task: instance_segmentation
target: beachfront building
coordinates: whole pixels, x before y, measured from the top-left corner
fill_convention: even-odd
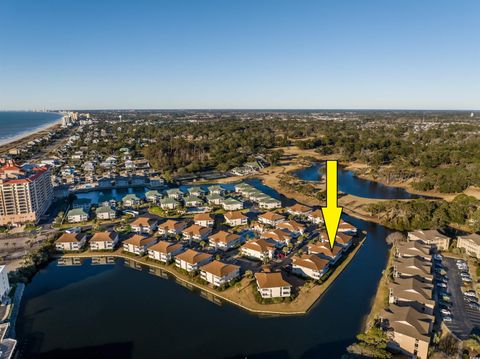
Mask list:
[[[298,275],[318,280],[327,272],[329,267],[330,261],[315,254],[305,254],[299,257],[295,256],[292,259],[292,272]]]
[[[101,232],[96,232],[89,241],[90,246],[90,250],[94,251],[99,250],[114,250],[117,245],[119,241],[119,236],[117,232],[113,230]]]
[[[273,240],[264,238],[259,238],[261,239],[253,240],[249,241],[242,246],[240,250],[242,255],[249,257],[254,258],[261,260],[268,259],[273,259],[276,248],[276,244]]]
[[[123,242],[123,250],[130,253],[141,256],[147,252],[149,247],[153,246],[158,240],[154,237],[147,237],[137,234],[135,234],[128,239]]]
[[[86,235],[83,233],[64,233],[55,241],[55,248],[59,251],[80,251],[86,243]]]
[[[258,290],[262,298],[283,298],[291,296],[291,291],[292,285],[286,281],[282,273],[280,272],[272,272],[268,270],[265,270],[262,272],[255,273],[255,277]]]
[[[108,220],[115,219],[116,217],[116,211],[110,206],[102,206],[100,207],[99,207],[95,210],[96,216],[99,219],[104,220]]]
[[[266,224],[275,227],[286,219],[283,215],[273,212],[267,212],[258,216],[258,222]]]
[[[477,258],[480,258],[480,235],[475,233],[468,235],[458,236],[457,243],[457,247],[465,250],[466,253]]]
[[[158,234],[163,237],[170,236],[176,236],[181,234],[183,230],[187,228],[188,227],[190,222],[186,220],[176,220],[170,219],[158,225]]]
[[[211,235],[209,238],[209,244],[210,246],[220,250],[226,251],[234,248],[241,244],[243,239],[242,237],[236,234],[231,233],[224,231],[220,231]]]
[[[428,351],[434,318],[434,317],[426,313],[423,313],[410,306],[403,307],[391,304],[388,310],[383,311],[381,315],[384,321],[384,326],[388,330],[387,335],[389,339],[388,347],[394,350],[399,351],[408,356],[420,359],[427,359],[428,355]]]
[[[1,265],[0,268],[0,302],[4,302],[8,297],[8,293],[10,292],[10,286],[8,278],[8,271],[5,265]]]
[[[236,265],[228,264],[222,262],[217,260],[215,260],[200,267],[201,273],[201,278],[216,287],[220,287],[231,282],[236,279],[240,277],[240,267]]]
[[[196,251],[191,249],[187,249],[187,250],[175,256],[175,264],[177,267],[187,271],[188,272],[196,271],[202,266],[208,263],[213,259],[212,255],[205,253]]]
[[[67,221],[70,223],[78,223],[87,221],[89,216],[88,213],[85,212],[83,208],[77,208],[69,211],[68,210],[67,217]]]
[[[136,219],[132,222],[130,224],[132,231],[139,234],[152,234],[157,228],[158,221],[156,218],[145,216],[141,216]]]
[[[37,223],[50,206],[53,199],[53,191],[50,170],[48,166],[40,166],[27,164],[20,166],[12,161],[8,161],[4,166],[0,167],[0,225],[4,225],[11,224],[15,225],[28,222]]]
[[[173,210],[179,207],[180,205],[180,204],[176,199],[169,197],[165,198],[160,200],[160,207],[164,210]]]
[[[247,225],[248,223],[248,217],[241,212],[239,211],[229,211],[224,214],[225,221],[228,225],[232,227],[239,226]]]
[[[222,207],[227,211],[234,211],[243,209],[244,205],[243,202],[240,201],[232,198],[225,198],[222,203]]]
[[[205,227],[213,227],[215,221],[214,216],[208,213],[198,213],[200,214],[195,214],[193,220],[194,218],[194,223],[200,226]]]
[[[148,250],[148,254],[149,258],[162,262],[166,263],[170,263],[174,258],[179,253],[183,252],[184,248],[181,243],[176,243],[160,240],[158,243],[152,246]]]
[[[194,241],[199,242],[204,240],[206,241],[211,233],[212,232],[212,228],[208,227],[203,227],[199,225],[195,224],[194,224],[182,230],[182,235],[184,239],[190,241],[188,242]]]
[[[416,230],[418,231],[409,232],[407,237],[409,241],[420,241],[426,244],[430,245],[438,250],[444,251],[448,250],[450,243],[450,238],[442,234],[437,230]]]

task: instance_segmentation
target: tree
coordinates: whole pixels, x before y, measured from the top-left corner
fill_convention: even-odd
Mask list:
[[[387,352],[387,347],[388,339],[386,333],[380,328],[376,326],[372,326],[366,333],[362,333],[356,336],[359,342],[351,345],[346,349],[350,353],[368,357],[372,358],[387,359],[392,357],[391,353]]]

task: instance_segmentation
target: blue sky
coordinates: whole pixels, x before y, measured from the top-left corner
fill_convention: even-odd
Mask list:
[[[323,0],[190,0],[151,1],[91,0],[0,0],[0,109],[65,108],[206,108],[317,108],[480,109],[480,1],[476,0]]]

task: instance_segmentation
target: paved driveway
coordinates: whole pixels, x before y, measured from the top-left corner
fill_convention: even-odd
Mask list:
[[[455,336],[463,340],[468,338],[473,333],[478,333],[480,330],[480,311],[469,307],[468,303],[464,299],[463,294],[461,290],[462,282],[460,275],[460,270],[456,267],[455,259],[444,257],[442,263],[447,272],[448,278],[448,289],[451,295],[452,307],[451,306],[452,318],[452,322],[448,323],[445,323]]]

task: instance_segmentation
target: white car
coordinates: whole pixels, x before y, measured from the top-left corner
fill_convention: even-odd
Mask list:
[[[443,321],[446,322],[452,322],[452,318],[448,316],[444,316],[446,317],[443,317]]]
[[[472,297],[476,297],[476,293],[471,291],[468,291],[464,293],[464,296]]]
[[[441,282],[438,282],[436,283],[438,287],[447,288],[447,285],[445,283]]]
[[[441,311],[442,315],[446,316],[450,316],[451,314],[451,312],[450,311],[446,309],[442,309]]]
[[[442,255],[438,254],[435,254],[434,257],[434,259],[442,261],[441,260],[443,259]]]

